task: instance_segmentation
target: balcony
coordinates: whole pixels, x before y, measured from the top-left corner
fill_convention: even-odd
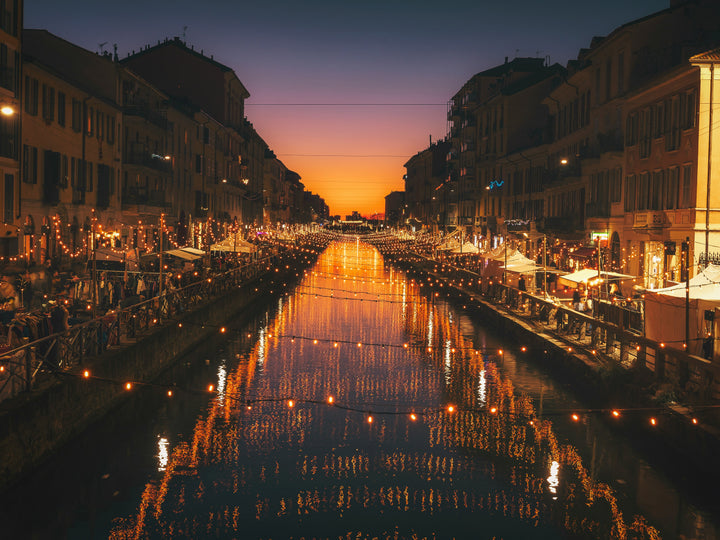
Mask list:
[[[633,215],[633,229],[637,231],[656,231],[665,228],[670,227],[671,223],[664,211],[648,211],[644,212],[635,212]]]
[[[157,110],[153,110],[147,106],[137,105],[128,105],[123,108],[123,115],[140,117],[159,127],[164,130],[167,129],[167,120],[164,114]]]
[[[131,186],[123,191],[122,198],[123,206],[130,205],[140,205],[158,207],[168,207],[171,205],[165,201],[165,191],[148,190],[146,187],[140,186]]]
[[[124,161],[125,164],[147,167],[157,171],[168,173],[172,173],[172,161],[161,156],[150,153],[139,149],[131,148],[125,152]]]

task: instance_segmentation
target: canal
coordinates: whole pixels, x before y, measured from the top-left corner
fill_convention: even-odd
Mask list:
[[[525,538],[719,538],[718,519],[702,502],[704,494],[682,492],[634,451],[601,415],[583,414],[575,421],[570,413],[580,405],[570,391],[554,381],[531,352],[483,327],[467,313],[388,266],[374,247],[349,239],[331,244],[296,288],[274,298],[266,311],[253,315],[250,323],[232,323],[150,385],[135,384],[127,401],[20,484],[2,495],[0,514],[5,538]]]

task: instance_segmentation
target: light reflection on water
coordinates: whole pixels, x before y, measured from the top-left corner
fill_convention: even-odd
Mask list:
[[[467,321],[457,317],[445,303],[420,295],[420,288],[395,270],[387,269],[376,250],[355,240],[331,245],[299,287],[279,305],[278,313],[260,329],[253,352],[223,373],[224,399],[213,399],[189,436],[174,445],[160,477],[148,483],[133,514],[115,520],[111,538],[186,537],[290,538],[304,536],[322,538],[368,537],[555,538],[560,536],[650,538],[655,532],[642,517],[624,512],[610,487],[594,481],[575,448],[556,436],[551,422],[535,418],[533,399],[520,395],[504,369],[515,360],[499,358],[476,349],[467,337]],[[355,411],[327,405],[328,395]],[[443,409],[450,402],[461,407],[452,414]]]

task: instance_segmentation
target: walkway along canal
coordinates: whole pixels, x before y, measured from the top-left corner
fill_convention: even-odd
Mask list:
[[[718,522],[634,453],[596,414],[583,414],[576,422],[569,414],[581,406],[511,342],[474,322],[467,313],[387,265],[376,249],[355,240],[332,243],[298,285],[247,326],[229,321],[223,334],[161,376],[152,386],[136,387],[120,409],[4,498],[3,519],[31,537],[53,531],[70,538],[300,538],[679,538],[718,538]]]

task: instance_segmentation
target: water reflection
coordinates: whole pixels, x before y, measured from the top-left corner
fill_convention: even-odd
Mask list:
[[[355,240],[331,245],[295,292],[285,297],[274,318],[260,328],[251,355],[223,368],[224,399],[213,399],[197,421],[191,437],[174,445],[158,479],[148,482],[134,514],[116,519],[111,538],[180,537],[380,537],[474,537],[551,538],[574,536],[593,538],[656,538],[659,533],[642,517],[626,513],[610,486],[593,480],[576,449],[557,436],[550,421],[537,417],[531,398],[518,393],[511,380],[498,368],[499,352],[475,347],[463,334],[463,324],[449,306],[385,265],[376,250]],[[459,406],[451,412],[447,404]]]

